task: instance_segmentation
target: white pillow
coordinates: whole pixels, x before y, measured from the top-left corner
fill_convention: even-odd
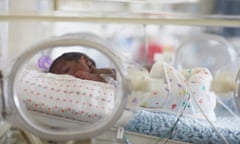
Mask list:
[[[24,70],[20,82],[17,92],[21,99],[24,103],[29,111],[33,111],[46,114],[53,116],[66,118],[83,122],[92,123],[110,114],[114,107],[114,86],[110,84],[99,82],[86,80],[82,80],[68,75],[59,75],[48,73],[39,72],[34,70]]]

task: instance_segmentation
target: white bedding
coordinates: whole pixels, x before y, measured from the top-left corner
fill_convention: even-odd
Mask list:
[[[214,111],[216,104],[216,95],[209,90],[211,82],[213,78],[209,70],[205,68],[198,68],[186,69],[179,71],[175,69],[171,66],[165,63],[161,62],[156,62],[153,66],[150,72],[145,71],[134,67],[129,67],[129,76],[131,80],[132,89],[133,89],[132,93],[129,98],[128,108],[132,109],[136,108],[137,109],[142,108],[154,111],[161,111],[173,113],[178,114],[184,109],[184,114],[192,116],[197,118],[201,118],[205,119],[199,107],[199,105],[202,110],[208,117],[212,121],[216,120],[216,117]]]
[[[110,84],[92,81],[78,79],[68,75],[58,75],[49,73],[45,73],[33,70],[24,70],[19,84],[17,92],[26,106],[28,110],[36,113],[48,115],[63,118],[74,120],[87,123],[93,123],[97,121],[103,117],[110,115],[114,107],[114,86]]]

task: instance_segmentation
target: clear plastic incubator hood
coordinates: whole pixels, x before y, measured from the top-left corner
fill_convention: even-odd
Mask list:
[[[25,129],[45,139],[58,140],[85,139],[98,135],[103,131],[111,128],[121,115],[126,104],[129,89],[125,74],[119,57],[112,52],[110,50],[104,41],[95,35],[87,33],[81,33],[77,34],[71,34],[52,38],[35,45],[14,61],[9,74],[3,70],[2,85],[2,117],[15,126]],[[98,66],[99,61],[104,61],[110,67],[102,68],[92,68]],[[53,62],[55,58],[65,54],[61,60]],[[74,70],[78,65],[82,68]],[[91,66],[89,72],[88,66]],[[90,65],[90,61],[94,60]],[[74,63],[73,65],[66,63]],[[95,60],[94,57],[99,58]]]
[[[7,144],[22,142],[26,143],[49,144],[55,143],[59,144],[80,143],[84,142],[98,144],[118,144],[122,143],[131,144],[157,144],[161,143],[180,144],[186,143],[201,144],[233,144],[240,143],[240,91],[239,32],[240,22],[238,10],[240,2],[234,1],[207,1],[191,0],[157,1],[95,0],[86,0],[82,1],[70,0],[36,0],[32,1],[24,0],[18,2],[11,0],[0,0],[0,69],[1,73],[0,118],[0,143]]]

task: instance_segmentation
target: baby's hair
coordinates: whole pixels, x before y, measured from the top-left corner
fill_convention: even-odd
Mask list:
[[[62,60],[69,61],[74,61],[78,62],[81,57],[83,56],[85,58],[89,59],[96,68],[96,64],[95,61],[85,54],[84,53],[76,52],[67,52],[69,53],[65,53],[60,56],[56,59],[54,60],[49,69],[49,72],[52,72],[52,70],[57,63]]]

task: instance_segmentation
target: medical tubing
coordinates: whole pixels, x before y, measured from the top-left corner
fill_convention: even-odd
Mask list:
[[[192,94],[193,98],[193,99],[196,104],[205,118],[214,129],[217,133],[218,135],[219,133],[219,135],[223,140],[225,144],[229,144],[229,142],[227,140],[219,131],[214,125],[208,118],[204,112],[203,111],[201,107],[198,103],[195,96],[193,95]],[[193,93],[192,89],[190,87],[190,92]]]
[[[182,117],[187,106],[189,102],[190,98],[190,94],[188,88],[187,90],[187,86],[186,85],[186,90],[187,94],[185,97],[186,98],[187,95],[187,101],[186,102],[186,103],[183,108],[181,112],[176,121],[168,132],[153,144],[158,144],[159,142],[163,140],[163,138],[167,137],[165,141],[164,140],[164,144],[168,142],[169,138],[172,136],[175,129],[178,123]],[[164,63],[163,67],[164,71],[165,79],[167,81],[169,90],[170,92],[170,85],[168,79],[168,75],[166,71],[166,66]],[[184,84],[184,82],[180,82],[183,84]],[[177,78],[176,74],[175,77]],[[178,81],[180,81],[179,78]]]
[[[167,93],[168,91],[167,96],[163,104],[163,108],[165,106],[169,98],[170,93],[171,89],[171,88],[168,75],[166,70],[166,66],[164,62],[163,65],[164,76],[166,76],[164,78],[167,83],[168,90]]]
[[[239,115],[238,117],[230,108],[227,108],[229,107],[225,105],[222,101],[223,100],[221,100],[217,97],[216,99],[218,103],[222,105],[225,109],[237,119],[240,121]]]

